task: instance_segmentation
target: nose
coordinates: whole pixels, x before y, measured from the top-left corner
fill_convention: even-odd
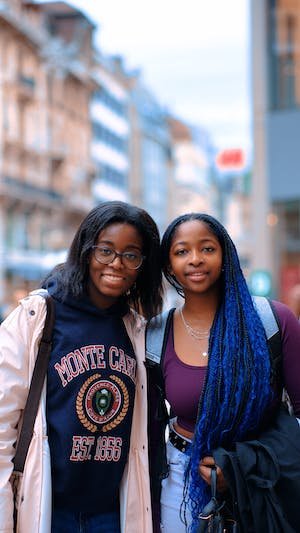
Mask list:
[[[122,254],[115,252],[115,256],[113,260],[110,264],[119,268],[122,267],[123,267]]]
[[[203,254],[198,250],[193,250],[191,253],[190,259],[190,263],[194,265],[198,265],[203,262]]]

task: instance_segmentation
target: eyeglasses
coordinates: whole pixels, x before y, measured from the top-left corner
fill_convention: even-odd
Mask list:
[[[131,269],[138,269],[142,265],[144,258],[146,257],[137,252],[126,252],[120,253],[111,248],[94,245],[92,248],[95,258],[99,263],[104,264],[109,264],[113,262],[116,257],[120,257],[122,263],[126,268]]]

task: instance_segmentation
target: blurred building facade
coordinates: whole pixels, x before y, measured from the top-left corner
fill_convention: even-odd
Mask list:
[[[129,120],[129,96],[125,85],[118,78],[115,72],[116,66],[114,58],[102,55],[99,51],[94,51],[93,79],[96,85],[91,102],[90,112],[92,127],[92,155],[96,170],[96,177],[93,190],[96,201],[117,200],[129,201],[130,197],[129,190],[129,169],[130,165],[129,152],[130,125]]]
[[[273,292],[286,302],[291,287],[300,281],[300,152],[299,148],[300,130],[300,0],[252,0],[251,5],[252,78],[253,82],[253,123],[254,145],[253,194],[253,269],[264,269],[271,273],[273,281]]]
[[[130,142],[129,147],[130,157],[129,192],[132,202],[141,206],[149,212],[156,222],[161,233],[165,228],[170,216],[170,202],[169,189],[173,180],[172,148],[167,119],[166,112],[154,96],[143,83],[138,72],[127,77],[126,81],[130,94],[129,118],[130,122]]]
[[[171,202],[168,193],[172,173],[171,142],[166,113],[157,100],[143,84],[139,70],[130,71],[126,68],[123,56],[102,56],[97,52],[93,78],[97,84],[97,88],[93,95],[91,110],[91,116],[93,132],[92,139],[92,153],[97,171],[94,193],[97,200],[110,200],[114,199],[129,201],[146,209],[155,219],[162,232],[166,225],[170,211]]]
[[[203,212],[218,216],[218,192],[216,184],[212,178],[213,154],[213,149],[207,132],[199,127],[192,126],[181,120],[176,117],[169,115],[168,121],[172,144],[174,165],[174,178],[170,192],[171,200],[171,219],[183,213],[192,212]]]
[[[90,155],[90,144],[91,132],[89,116],[89,103],[92,86],[90,71],[92,52],[91,46],[93,26],[86,17],[63,2],[48,4],[36,4],[19,0],[1,1],[0,10],[0,192],[0,301],[5,303],[19,288],[30,289],[55,264],[61,259],[60,253],[66,246],[84,213],[89,210],[93,202],[91,195],[91,182],[94,173]]]
[[[94,25],[82,12],[63,1],[40,3],[23,0],[1,0],[0,5],[0,308],[6,313],[22,294],[39,285],[40,281],[56,264],[65,260],[66,251],[81,220],[97,202],[115,199],[129,201],[146,209],[156,221],[162,234],[171,219],[186,211],[206,211],[220,218],[218,184],[212,171],[213,149],[206,131],[189,125],[169,113],[145,85],[139,70],[128,71],[120,56],[107,56],[93,46]]]
[[[220,219],[225,226],[233,240],[237,248],[242,268],[247,279],[249,278],[252,254],[251,245],[251,213],[252,209],[251,196],[251,172],[249,158],[246,151],[239,147],[234,148],[226,148],[218,151],[215,157],[215,165],[214,180],[218,193],[217,197],[218,201],[217,212]]]

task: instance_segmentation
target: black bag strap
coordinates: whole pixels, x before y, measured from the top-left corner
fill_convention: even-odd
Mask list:
[[[211,497],[210,501],[206,504],[203,510],[200,514],[198,518],[199,518],[197,533],[205,533],[209,532],[214,533],[222,533],[228,531],[224,526],[225,526],[223,518],[220,512],[225,505],[225,501],[219,502],[217,498],[217,473],[216,466],[211,466]]]
[[[212,466],[211,469],[211,494],[213,498],[216,498],[217,494],[217,473],[216,466]]]
[[[52,334],[54,322],[54,302],[51,296],[46,292],[39,293],[45,298],[47,311],[43,331],[33,372],[28,396],[24,410],[22,425],[16,449],[14,460],[14,472],[23,473],[26,459],[33,432],[34,425],[42,390],[48,365],[52,344]]]

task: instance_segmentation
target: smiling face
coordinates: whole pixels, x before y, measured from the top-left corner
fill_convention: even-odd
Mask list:
[[[183,289],[185,293],[205,293],[218,290],[218,281],[220,277],[222,268],[222,249],[218,239],[205,223],[199,220],[190,220],[180,224],[176,229],[171,244],[169,255],[169,271],[176,279]]]
[[[102,308],[106,308],[112,305],[123,294],[130,289],[135,282],[139,274],[141,267],[135,270],[126,268],[122,262],[122,260],[118,255],[110,264],[102,264],[97,261],[93,252],[91,252],[89,260],[89,273],[88,290],[91,301],[98,307]],[[119,253],[130,252],[142,254],[142,248],[143,244],[142,239],[138,231],[133,225],[125,223],[113,223],[102,230],[99,234],[95,245],[111,249]]]

